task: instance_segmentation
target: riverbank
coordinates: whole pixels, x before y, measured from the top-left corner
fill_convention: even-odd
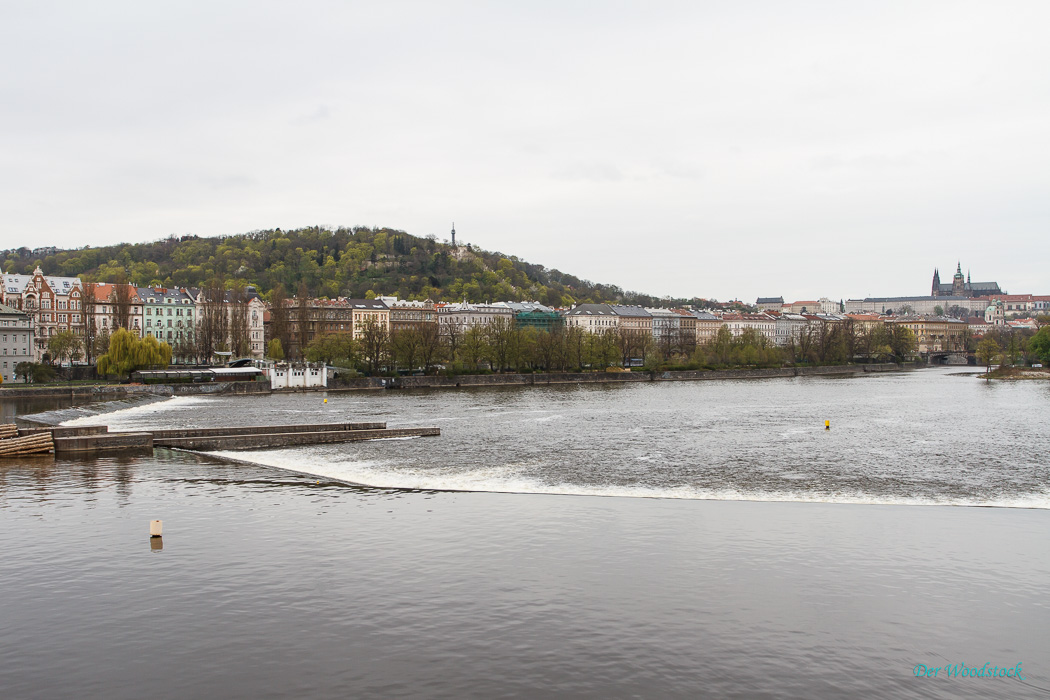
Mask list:
[[[906,368],[890,363],[877,364],[753,369],[627,372],[536,373],[530,374],[435,375],[392,377],[363,377],[339,380],[327,387],[299,388],[273,391],[268,384],[261,382],[216,382],[185,384],[113,384],[61,386],[38,386],[0,387],[0,398],[69,398],[75,400],[102,401],[144,395],[173,396],[223,395],[267,395],[273,393],[287,393],[337,391],[505,386],[541,386],[545,385],[712,380],[727,379],[759,379],[810,376],[843,375],[902,371]]]
[[[47,398],[67,398],[78,401],[104,401],[139,396],[186,396],[228,394],[269,394],[271,390],[268,384],[257,382],[212,382],[195,384],[105,384],[64,386],[30,385],[0,387],[0,399]]]
[[[1023,380],[1050,380],[1050,368],[1018,367],[1001,367],[987,374],[978,375],[982,378],[987,378],[1012,381]]]
[[[474,387],[499,386],[542,386],[564,384],[632,383],[740,379],[758,379],[808,376],[848,375],[866,373],[904,371],[901,366],[890,363],[880,364],[752,369],[631,372],[605,372],[512,374],[456,375],[451,376],[435,375],[392,377],[365,377],[342,380],[328,387],[327,391],[337,391]]]

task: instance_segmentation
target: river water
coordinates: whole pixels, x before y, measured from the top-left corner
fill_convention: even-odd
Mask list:
[[[305,394],[264,397],[204,397],[101,408],[33,406],[36,421],[109,424],[111,429],[359,420],[442,427],[442,437],[204,455],[159,450],[151,457],[0,462],[0,685],[6,697],[828,697],[1045,697],[1050,691],[1050,466],[1050,383],[987,383],[953,369],[874,376],[401,392]],[[1023,678],[945,676],[944,665],[1023,667]],[[163,543],[149,542],[146,525],[155,517],[166,521]],[[916,664],[943,668],[936,678],[916,678]]]

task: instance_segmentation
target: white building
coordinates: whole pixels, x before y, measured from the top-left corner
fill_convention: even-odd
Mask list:
[[[986,307],[984,318],[988,324],[1001,327],[1006,325],[1004,306],[1004,302],[997,300]]]
[[[917,296],[913,297],[880,297],[845,300],[845,313],[868,313],[887,314],[891,312],[898,315],[909,313],[921,315],[935,315],[938,306],[943,313],[948,313],[952,307],[958,306],[967,310],[972,315],[983,315],[989,303],[988,298],[949,297]]]
[[[749,329],[754,330],[768,339],[770,343],[776,343],[776,320],[771,316],[766,314],[736,313],[727,313],[722,316],[724,325],[729,329],[733,336],[739,336]]]
[[[681,315],[668,309],[656,308],[646,308],[645,310],[652,318],[652,336],[657,345],[669,346],[677,342],[681,326]]]
[[[272,363],[266,368],[268,372],[272,389],[286,389],[327,387],[328,372],[325,364],[297,363],[285,363]]]
[[[566,328],[579,328],[588,333],[601,333],[618,327],[618,318],[612,307],[606,304],[578,304],[564,313]]]
[[[775,332],[774,341],[776,345],[782,347],[788,345],[793,338],[796,342],[806,330],[809,324],[808,319],[801,314],[785,313],[777,317],[775,323]]]
[[[435,307],[441,335],[446,336],[451,332],[450,328],[454,326],[460,334],[475,326],[487,326],[499,319],[504,319],[509,325],[513,320],[513,310],[506,305],[488,304],[454,303],[441,305]]]

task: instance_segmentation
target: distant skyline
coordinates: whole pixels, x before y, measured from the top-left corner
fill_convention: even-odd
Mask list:
[[[101,245],[189,234],[209,236],[315,225],[384,226],[446,239],[455,220],[458,239],[589,279],[659,296],[804,299],[927,294],[935,266],[949,281],[959,260],[976,281],[996,281],[1010,293],[1050,294],[1050,136],[1048,3],[839,3],[543,2],[506,6],[487,3],[166,3],[104,2],[0,4],[0,57],[9,68],[0,75],[0,248]]]

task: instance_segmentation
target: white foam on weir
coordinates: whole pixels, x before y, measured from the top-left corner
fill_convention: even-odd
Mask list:
[[[96,414],[83,416],[62,422],[62,426],[72,426],[106,424],[111,428],[138,427],[140,421],[128,419],[136,419],[160,413],[190,409],[215,399],[200,397],[177,397],[173,396],[164,400],[118,410],[108,413]]]
[[[310,462],[311,456],[300,449],[292,449],[253,451],[213,451],[206,453],[219,457],[376,488],[612,497],[737,501],[819,503],[870,505],[963,506],[1040,509],[1050,509],[1050,490],[1026,496],[985,501],[957,498],[875,496],[861,493],[767,492],[726,489],[711,489],[695,486],[658,487],[560,483],[551,484],[529,477],[527,466],[517,465],[480,466],[468,470],[437,467],[427,469],[392,467],[396,462],[388,460],[332,461],[326,457],[323,462]]]

